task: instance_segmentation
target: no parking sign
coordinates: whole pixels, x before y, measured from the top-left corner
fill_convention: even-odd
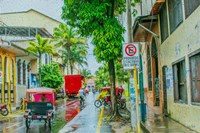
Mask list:
[[[139,64],[139,48],[138,43],[126,43],[124,44],[123,45],[123,65],[124,69],[133,69],[133,68],[135,64],[138,68]]]

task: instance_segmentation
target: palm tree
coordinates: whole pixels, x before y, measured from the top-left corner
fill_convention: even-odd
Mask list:
[[[91,78],[92,76],[91,71],[87,69],[83,69],[81,73],[81,75],[82,75],[87,79]]]
[[[73,73],[73,68],[75,68],[77,66],[81,66],[83,69],[83,67],[88,65],[86,60],[87,49],[86,47],[82,45],[78,45],[77,47],[71,47],[70,54],[71,52],[70,56],[70,58],[68,53],[69,51],[65,49],[63,50],[59,50],[59,51],[61,54],[60,58],[62,58],[64,64],[65,63],[67,64],[69,61],[70,63],[69,62],[70,66],[70,70],[72,75]]]
[[[36,36],[36,42],[34,41],[29,41],[30,46],[26,49],[29,53],[36,54],[39,56],[39,85],[41,85],[41,73],[40,75],[41,70],[42,62],[41,63],[42,54],[46,53],[50,54],[54,53],[54,49],[52,45],[50,44],[48,39],[43,39],[39,34],[37,35]]]
[[[67,49],[60,53],[64,54],[62,55],[61,55],[63,62],[67,64],[67,71],[70,65],[70,70],[72,75],[73,73],[73,68],[75,64],[74,60],[71,60],[75,58],[70,56],[72,56],[75,55],[71,52],[76,52],[78,51],[73,51],[74,48],[80,45],[85,45],[87,41],[87,39],[82,37],[79,37],[75,29],[71,28],[64,24],[60,24],[58,28],[57,26],[54,30],[54,40],[52,40],[56,42],[56,47],[61,47],[65,49]],[[66,57],[66,59],[63,58]]]

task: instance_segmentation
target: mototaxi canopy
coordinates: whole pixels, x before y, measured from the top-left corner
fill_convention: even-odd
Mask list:
[[[56,95],[56,90],[51,88],[47,88],[41,87],[39,88],[35,88],[27,89],[26,93],[26,97],[29,102],[30,98],[31,93],[34,97],[34,101],[36,102],[39,102],[39,100],[44,93],[46,98],[47,97],[49,99],[49,103],[50,101],[53,105],[54,107],[55,103]]]

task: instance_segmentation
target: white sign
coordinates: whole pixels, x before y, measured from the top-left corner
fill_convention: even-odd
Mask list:
[[[139,67],[139,48],[138,43],[126,43],[124,44],[123,45],[123,65],[124,69],[133,69],[134,65],[136,65],[136,67]]]

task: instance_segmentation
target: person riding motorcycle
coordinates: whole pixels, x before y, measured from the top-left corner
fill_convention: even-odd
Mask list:
[[[84,105],[85,95],[85,93],[82,87],[79,91],[80,100],[80,104],[83,105]]]

